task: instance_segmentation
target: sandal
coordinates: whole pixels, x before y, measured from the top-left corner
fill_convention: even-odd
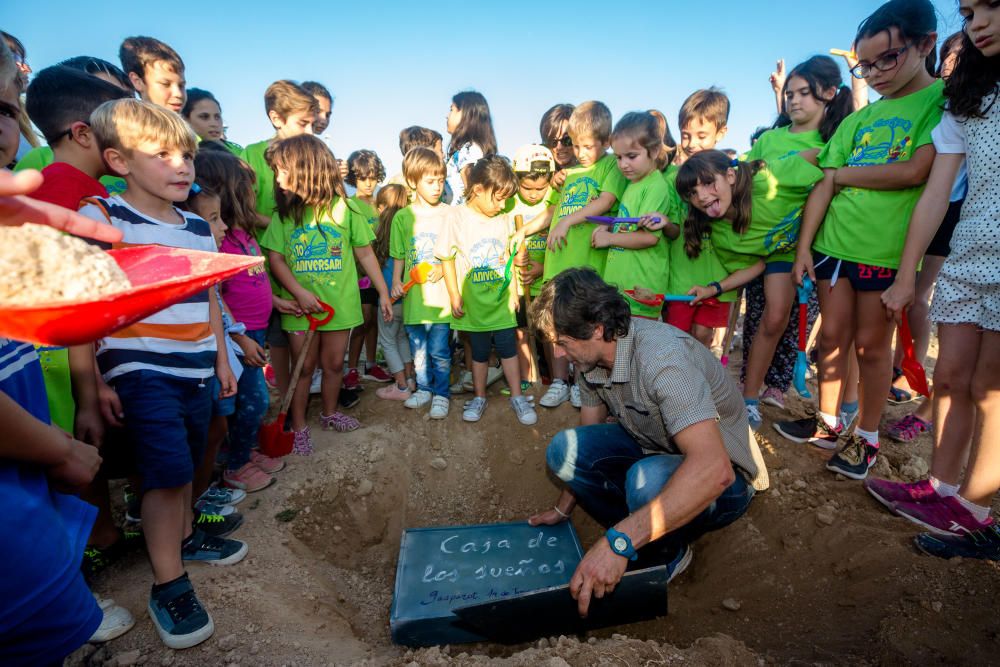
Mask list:
[[[911,392],[890,385],[888,400],[890,404],[898,405],[908,403],[916,399]]]
[[[910,414],[902,418],[889,426],[887,430],[887,435],[893,440],[904,443],[913,441],[922,433],[931,431],[933,427],[932,423],[919,417],[914,414]]]

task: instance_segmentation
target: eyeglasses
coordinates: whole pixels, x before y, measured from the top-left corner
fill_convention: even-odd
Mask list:
[[[867,78],[871,73],[872,69],[884,72],[892,70],[897,66],[900,55],[903,55],[913,44],[907,44],[900,48],[887,51],[872,63],[860,62],[848,71],[854,78],[861,79]]]
[[[53,145],[64,137],[72,137],[74,128],[72,125],[71,127],[50,138],[46,138],[49,145]],[[81,124],[89,128],[91,126],[87,123],[83,123],[81,120]]]
[[[572,147],[572,140],[569,135],[565,135],[562,137],[554,139],[549,142],[549,147],[554,148],[558,145],[565,147]]]

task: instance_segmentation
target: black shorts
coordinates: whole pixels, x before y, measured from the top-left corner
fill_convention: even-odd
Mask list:
[[[510,328],[491,332],[468,332],[470,342],[473,361],[483,363],[488,362],[491,346],[495,346],[498,355],[502,360],[517,356],[516,329]]]
[[[848,280],[854,291],[883,291],[893,284],[897,270],[883,267],[872,266],[844,260],[814,252],[813,256],[814,270],[817,280],[832,280],[835,274],[838,280]]]
[[[942,222],[927,249],[925,254],[933,256],[947,257],[950,253],[950,240],[960,217],[961,209],[964,199],[950,203],[945,216]]]
[[[362,305],[378,305],[379,301],[377,290],[374,287],[360,288],[360,301]]]

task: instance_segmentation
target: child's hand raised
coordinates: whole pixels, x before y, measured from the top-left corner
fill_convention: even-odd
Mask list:
[[[606,248],[613,245],[613,237],[614,233],[603,227],[596,227],[592,233],[591,244],[593,248]]]
[[[780,94],[783,89],[786,80],[785,63],[784,59],[779,59],[776,63],[776,70],[770,74],[769,79],[772,88],[775,94]]]

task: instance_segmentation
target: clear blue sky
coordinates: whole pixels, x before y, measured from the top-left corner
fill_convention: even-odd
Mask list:
[[[683,99],[696,88],[719,85],[733,101],[726,147],[747,148],[751,130],[774,119],[774,102],[767,78],[780,56],[790,68],[811,55],[836,47],[849,48],[858,23],[881,4],[874,0],[803,1],[799,0],[676,0],[669,2],[545,2],[518,0],[499,3],[428,0],[422,3],[372,0],[354,3],[175,0],[171,2],[134,2],[101,8],[67,0],[44,0],[34,5],[4,1],[0,13],[0,26],[25,42],[29,64],[36,70],[73,55],[94,55],[117,63],[118,46],[125,36],[141,34],[157,37],[173,46],[186,62],[188,85],[211,90],[221,102],[230,138],[244,145],[272,135],[263,107],[263,90],[277,78],[321,81],[336,95],[330,137],[339,158],[358,148],[375,148],[392,174],[399,169],[398,131],[408,125],[424,125],[445,133],[445,118],[452,94],[465,89],[479,89],[489,100],[502,153],[511,154],[522,144],[537,141],[539,116],[554,103],[598,99],[607,103],[616,119],[629,110],[657,108],[664,112],[676,137],[676,114]],[[956,0],[936,0],[941,38],[958,28]]]

